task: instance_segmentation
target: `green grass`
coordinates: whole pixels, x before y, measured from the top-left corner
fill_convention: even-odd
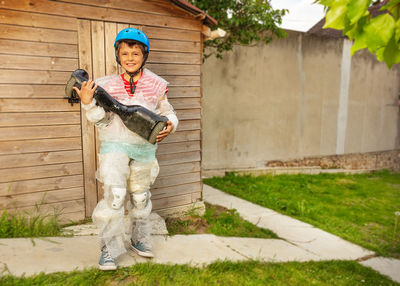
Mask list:
[[[0,238],[25,237],[37,237],[54,236],[58,236],[63,235],[61,231],[62,227],[59,221],[60,215],[54,211],[54,214],[48,215],[44,215],[39,213],[39,207],[37,207],[36,211],[30,212],[22,212],[14,211],[13,213],[9,213],[7,210],[3,210],[0,217]]]
[[[181,234],[210,233],[220,236],[253,237],[260,238],[277,238],[276,234],[269,230],[257,227],[249,222],[242,219],[235,209],[229,209],[219,206],[211,205],[206,203],[206,210],[204,216],[200,216],[192,213],[185,217],[176,219],[167,218],[166,221],[167,227],[170,235]]]
[[[286,263],[263,263],[255,261],[249,262],[217,262],[202,268],[196,268],[185,265],[165,265],[148,263],[136,265],[108,272],[92,269],[67,273],[42,274],[26,278],[7,276],[0,277],[0,285],[6,286],[11,285],[22,285],[26,286],[33,285],[148,285],[181,285],[185,286],[214,285],[238,285],[242,286],[253,285],[359,285],[399,285],[371,269],[362,266],[356,262],[350,261],[309,262],[305,263],[294,262]]]
[[[206,184],[247,200],[299,219],[374,251],[380,255],[400,258],[400,221],[396,223],[396,219],[400,220],[395,214],[396,211],[400,211],[400,174],[383,171],[373,173],[349,175],[341,174],[300,175],[260,176],[256,177],[248,176],[240,176],[230,173],[221,179],[216,177],[203,180]]]

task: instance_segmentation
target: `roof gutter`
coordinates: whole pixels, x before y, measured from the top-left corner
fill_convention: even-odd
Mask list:
[[[196,7],[184,0],[170,0],[172,3],[185,10],[189,12],[202,20],[204,24],[211,27],[212,26],[216,26],[219,24],[218,23],[215,19],[208,15],[202,10]]]

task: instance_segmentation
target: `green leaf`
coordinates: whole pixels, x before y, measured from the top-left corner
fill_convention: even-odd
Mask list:
[[[326,20],[325,24],[322,28],[331,28],[335,29],[342,30],[345,28],[347,8],[347,1],[345,0],[336,0],[332,5],[328,12],[327,12],[325,20]]]
[[[399,43],[400,39],[400,20],[399,18],[396,22],[395,29],[395,41],[397,44],[400,49],[400,41]]]
[[[356,37],[353,46],[351,48],[351,56],[353,56],[356,51],[363,49],[367,47],[366,38],[366,34],[364,33],[362,33],[357,36],[359,37]]]
[[[389,42],[383,54],[384,61],[385,61],[389,69],[395,64],[398,63],[400,63],[400,50],[395,40],[395,37],[392,37]]]
[[[376,50],[376,56],[378,61],[382,61],[384,58],[383,54],[385,49],[385,47],[383,47]]]
[[[351,30],[350,28],[346,31],[344,31],[344,34],[349,37],[349,39],[353,40],[356,39],[359,35],[363,33],[364,26],[369,22],[369,13],[370,12],[366,11],[363,16],[363,17],[359,19],[359,21],[355,24],[351,26]]]
[[[390,11],[395,19],[399,19],[400,17],[400,5],[397,5],[397,7],[395,7],[392,9]]]
[[[318,1],[313,2],[315,3],[318,2],[319,4],[329,7],[333,6],[331,5],[336,1],[334,0],[322,0]]]
[[[398,19],[400,15],[400,0],[392,0],[390,1],[379,9],[380,11],[384,11],[386,10],[390,12],[396,20],[397,19]]]
[[[395,22],[392,16],[388,14],[384,14],[376,17],[371,20],[369,24],[367,24],[364,28],[366,35],[366,42],[369,49],[372,53],[376,50],[387,45],[394,32]]]
[[[347,20],[346,23],[345,27],[342,32],[344,36],[345,35],[348,36],[350,40],[353,40],[355,35],[358,33],[358,26],[356,24],[350,25],[350,24]]]
[[[348,12],[347,11],[347,16],[350,21],[350,25],[352,25],[356,23],[364,14],[367,10],[371,2],[371,0],[350,0],[350,1],[347,6]]]

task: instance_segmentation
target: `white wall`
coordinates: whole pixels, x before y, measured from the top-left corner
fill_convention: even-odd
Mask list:
[[[212,57],[207,59],[203,67],[203,147],[203,170],[263,167],[266,161],[275,160],[288,160],[311,156],[391,150],[399,148],[399,109],[396,104],[400,91],[399,77],[400,69],[397,65],[389,71],[384,63],[379,63],[364,50],[350,59],[341,52],[349,46],[341,39],[310,36],[292,31],[287,38],[273,41],[270,45],[259,44],[251,47],[237,46],[221,60]]]

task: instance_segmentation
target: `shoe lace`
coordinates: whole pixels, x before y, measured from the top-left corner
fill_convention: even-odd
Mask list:
[[[137,248],[143,248],[144,245],[139,241],[137,242],[135,244],[131,238],[131,245]]]
[[[110,253],[107,248],[103,248],[103,255],[106,261],[107,260],[112,260],[113,262],[113,259]]]
[[[149,252],[150,250],[150,248],[145,244],[141,242],[137,242],[136,246],[142,251]]]

